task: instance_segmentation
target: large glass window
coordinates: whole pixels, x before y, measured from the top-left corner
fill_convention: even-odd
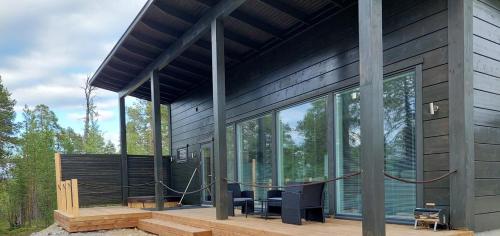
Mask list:
[[[272,185],[272,128],[273,122],[272,115],[270,114],[258,118],[242,122],[237,124],[238,168],[238,178],[240,182],[262,185]],[[255,188],[251,189],[242,185],[242,189],[254,191],[256,199],[264,199],[266,196],[266,190],[261,188]]]
[[[384,81],[384,130],[385,152],[385,171],[392,175],[408,179],[416,179],[416,142],[415,135],[416,125],[415,118],[416,108],[415,71],[395,75]],[[360,117],[359,88],[350,90],[335,95],[336,102],[335,121],[336,174],[338,176],[359,171],[360,162]],[[386,214],[388,218],[407,219],[412,217],[412,212],[416,205],[416,185],[399,182],[385,178]],[[337,214],[361,215],[361,195],[360,176],[345,180],[338,181],[337,188]]]
[[[326,144],[327,144],[326,99],[321,98],[314,101],[289,108],[278,112],[278,181],[280,185],[291,183],[296,183],[316,181],[322,181],[326,179],[328,175],[328,160]]]

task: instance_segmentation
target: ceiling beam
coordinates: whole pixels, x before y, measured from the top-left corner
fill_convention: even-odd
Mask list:
[[[195,24],[198,20],[196,17],[180,9],[177,9],[173,6],[168,5],[164,2],[159,1],[153,4],[166,14],[181,20],[191,25]],[[225,34],[225,38],[226,38],[248,48],[256,50],[260,47],[258,43],[236,33],[232,32],[226,30]]]
[[[230,14],[230,18],[231,17],[246,24],[258,29],[269,34],[274,37],[281,38],[280,35],[282,34],[282,30],[254,16],[248,14],[242,11],[237,9]],[[211,7],[216,4],[217,1],[211,0],[195,0],[199,3],[205,6],[210,7]]]
[[[146,19],[145,19],[141,22],[150,29],[157,32],[173,38],[173,39],[177,39],[181,37],[182,33],[179,31],[171,28],[158,22]],[[194,45],[210,52],[211,50],[211,44],[210,42],[203,39],[200,39],[193,44]],[[234,55],[230,52],[226,52],[226,56],[229,60],[239,62],[239,56],[238,55]]]
[[[148,0],[148,1],[142,8],[138,15],[134,18],[133,22],[132,22],[116,44],[115,45],[111,51],[106,57],[97,70],[93,75],[91,79],[90,84],[94,84],[93,83],[102,70],[109,61],[120,47],[125,40],[127,35],[129,35],[141,20],[147,11],[153,3],[153,0]]]
[[[307,20],[309,16],[305,13],[289,5],[278,0],[259,0],[262,2],[296,19],[307,25],[311,24]]]
[[[182,36],[151,63],[134,79],[122,90],[119,93],[120,97],[126,96],[140,86],[149,79],[151,73],[155,70],[161,70],[181,54],[185,51],[206,33],[210,29],[211,23],[213,20],[227,16],[246,1],[244,0],[223,0],[209,10],[186,32]]]

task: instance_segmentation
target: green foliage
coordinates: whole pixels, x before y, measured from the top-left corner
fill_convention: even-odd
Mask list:
[[[83,141],[83,137],[79,134],[74,131],[71,127],[69,127],[65,129],[62,129],[59,135],[59,144],[60,150],[58,150],[62,153],[68,154],[83,153],[84,149]]]
[[[151,102],[143,100],[135,100],[132,105],[127,108],[127,122],[126,126],[127,138],[127,150],[128,154],[137,155],[153,155],[153,144],[152,121],[152,109]],[[161,105],[161,117],[162,149],[163,155],[167,155],[170,151],[169,138],[169,115],[167,107]]]
[[[90,124],[90,127],[88,131],[87,137],[84,141],[84,152],[87,153],[93,153],[91,154],[100,153],[105,153],[105,146],[106,144],[101,130],[100,129],[98,123],[97,125],[97,120],[93,119]]]
[[[17,129],[15,122],[15,115],[14,107],[16,103],[14,99],[11,98],[11,95],[7,89],[3,85],[0,77],[0,164],[2,164],[2,160],[6,158],[9,154],[12,147],[16,142],[15,133]]]

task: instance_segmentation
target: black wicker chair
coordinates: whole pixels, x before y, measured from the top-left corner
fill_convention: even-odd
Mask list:
[[[234,216],[234,209],[237,205],[238,206],[242,207],[242,213],[246,214],[255,212],[254,211],[254,192],[252,191],[241,191],[240,186],[239,184],[235,183],[229,183],[228,186],[228,211],[229,215]]]
[[[271,190],[267,191],[267,205],[266,218],[268,214],[277,214],[281,215],[282,199],[282,190]]]
[[[325,222],[325,218],[323,210],[323,198],[324,182],[320,182],[318,183],[301,186],[294,186],[286,187],[284,192],[282,194],[282,222],[284,223],[300,225],[302,223],[300,219],[304,218],[310,221],[314,221]]]

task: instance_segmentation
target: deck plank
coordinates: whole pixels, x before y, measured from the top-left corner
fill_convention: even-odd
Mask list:
[[[361,222],[352,220],[331,219],[327,219],[326,223],[308,222],[304,221],[302,226],[297,225],[283,224],[279,218],[275,218],[267,220],[254,216],[250,216],[246,219],[244,215],[239,214],[226,220],[218,221],[215,217],[215,208],[199,208],[176,210],[171,210],[156,212],[124,207],[97,207],[93,208],[80,208],[80,216],[75,217],[56,210],[54,214],[55,221],[66,230],[70,232],[81,232],[107,229],[130,228],[137,227],[140,220],[153,218],[157,220],[179,224],[212,231],[212,236],[242,236],[246,235],[253,236],[261,235],[270,236],[292,236],[313,235],[317,236],[336,235],[361,235]],[[469,231],[441,231],[435,232],[425,229],[414,230],[412,225],[404,225],[386,224],[386,232],[388,236],[471,236],[474,234]]]

